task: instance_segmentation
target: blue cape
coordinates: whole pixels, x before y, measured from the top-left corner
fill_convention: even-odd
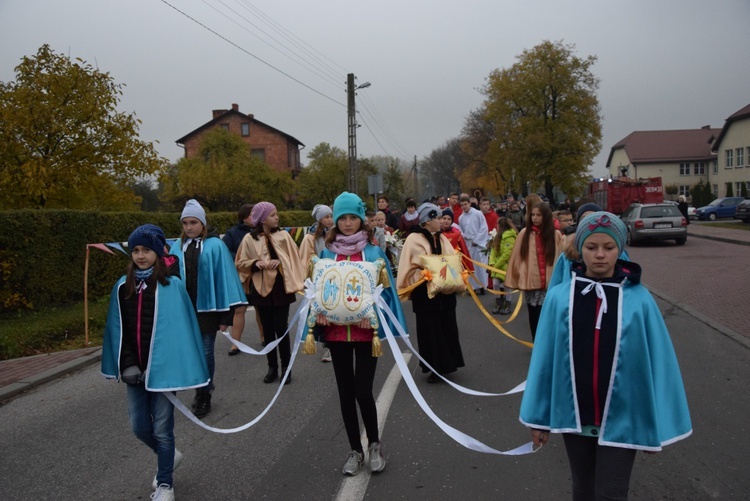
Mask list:
[[[626,280],[621,286],[618,303],[609,305],[609,311],[617,307],[618,323],[617,342],[609,389],[598,441],[601,445],[656,451],[666,445],[689,436],[692,430],[685,392],[675,352],[661,314],[652,296],[643,285]],[[581,427],[572,362],[571,321],[569,313],[575,291],[575,272],[571,279],[548,291],[541,313],[520,413],[520,421],[527,426],[557,432],[580,433]]]
[[[384,252],[377,246],[368,243],[363,251],[363,257],[365,261],[373,262],[380,258],[384,260],[386,264],[385,268],[388,274],[390,283],[390,287],[384,287],[382,294],[383,298],[400,323],[405,333],[407,330],[406,323],[403,311],[402,306],[399,300],[394,278],[390,266],[389,261]],[[320,252],[320,257],[335,260],[337,255],[327,248]],[[378,329],[378,335],[380,339],[385,339],[385,334],[382,324]],[[398,331],[388,318],[389,325],[394,336],[399,336]]]
[[[174,391],[205,386],[210,380],[201,335],[191,300],[181,280],[176,277],[170,277],[170,283],[167,287],[158,283],[155,299],[153,331],[148,363],[145,373],[145,388],[150,391]],[[122,325],[119,290],[126,280],[123,275],[114,286],[111,294],[104,336],[101,364],[102,374],[108,378],[119,379],[121,373],[120,362],[120,355],[122,343]]]
[[[232,257],[226,245],[218,238],[210,238],[203,239],[200,250],[196,308],[197,312],[215,312],[228,311],[231,307],[248,303]],[[177,256],[179,260],[181,278],[186,278],[185,263],[181,239],[177,239],[170,249],[170,254]]]

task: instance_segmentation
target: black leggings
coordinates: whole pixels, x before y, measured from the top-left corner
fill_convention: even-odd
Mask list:
[[[534,306],[527,303],[527,308],[531,333],[532,341],[534,341],[539,320],[542,307],[542,305]]]
[[[289,305],[283,306],[255,306],[262,325],[264,338],[264,345],[269,343],[283,336],[286,331],[288,325]],[[277,351],[279,352],[281,360],[281,365],[284,370],[288,367],[291,356],[291,344],[288,334],[279,344],[278,347],[267,354],[268,364],[269,368],[278,368]]]
[[[564,441],[570,465],[572,481],[573,501],[628,500],[629,483],[635,458],[636,450],[598,445],[597,438],[573,434],[563,434]]]
[[[376,407],[373,392],[373,383],[378,359],[372,356],[372,342],[328,342],[329,346],[338,389],[342,416],[351,449],[363,452],[356,406],[358,404],[367,435],[369,443],[378,442],[379,438]]]

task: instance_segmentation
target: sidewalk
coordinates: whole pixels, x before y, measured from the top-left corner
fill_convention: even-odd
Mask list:
[[[26,357],[12,360],[0,361],[0,406],[5,401],[23,392],[54,379],[98,362],[101,358],[101,347],[92,347],[83,349]],[[750,231],[721,228],[709,223],[691,223],[688,227],[688,236],[750,246]]]

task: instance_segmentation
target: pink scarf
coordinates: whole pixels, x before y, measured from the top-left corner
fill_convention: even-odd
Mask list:
[[[333,253],[349,256],[363,251],[368,242],[368,236],[366,231],[361,231],[349,236],[338,234],[333,242],[328,245],[328,247]]]

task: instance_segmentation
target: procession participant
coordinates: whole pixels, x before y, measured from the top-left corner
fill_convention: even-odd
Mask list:
[[[192,199],[186,203],[180,218],[183,230],[179,239],[174,242],[169,253],[179,258],[181,275],[194,306],[202,335],[207,364],[211,381],[209,385],[196,390],[196,395],[192,405],[193,413],[200,418],[204,417],[210,412],[212,395],[215,385],[215,348],[216,334],[218,330],[224,331],[233,324],[234,307],[247,305],[246,297],[234,266],[234,261],[227,247],[218,237],[216,232],[208,229],[205,210],[196,200]]]
[[[641,268],[637,264],[619,259],[624,249],[627,229],[619,217],[607,212],[595,212],[579,221],[574,243],[583,261],[572,265],[571,278],[550,290],[544,305],[532,355],[519,420],[531,429],[532,441],[538,447],[548,442],[550,433],[562,433],[571,471],[573,499],[627,499],[633,464],[638,449],[651,454],[660,451],[662,447],[688,437],[692,430],[685,392],[676,356],[662,315],[649,291],[641,282]]]
[[[471,259],[479,263],[487,264],[487,254],[483,252],[486,248],[489,237],[489,232],[485,218],[480,211],[472,207],[468,196],[461,196],[460,201],[462,215],[459,221],[459,227],[469,250]],[[479,294],[484,295],[488,277],[486,268],[476,265],[472,279],[478,282],[475,291]]]
[[[429,373],[427,383],[437,383],[440,379],[437,374],[448,374],[465,365],[460,343],[456,315],[456,293],[447,294],[439,293],[430,298],[428,294],[428,286],[426,281],[411,291],[410,297],[416,318],[417,337],[420,354],[437,373],[431,371],[424,363],[420,362],[422,373]],[[418,209],[420,227],[407,237],[400,257],[397,280],[397,286],[399,290],[409,287],[421,279],[424,268],[421,257],[432,255],[453,255],[455,252],[450,242],[440,231],[441,225],[442,213],[436,205],[424,202]]]

